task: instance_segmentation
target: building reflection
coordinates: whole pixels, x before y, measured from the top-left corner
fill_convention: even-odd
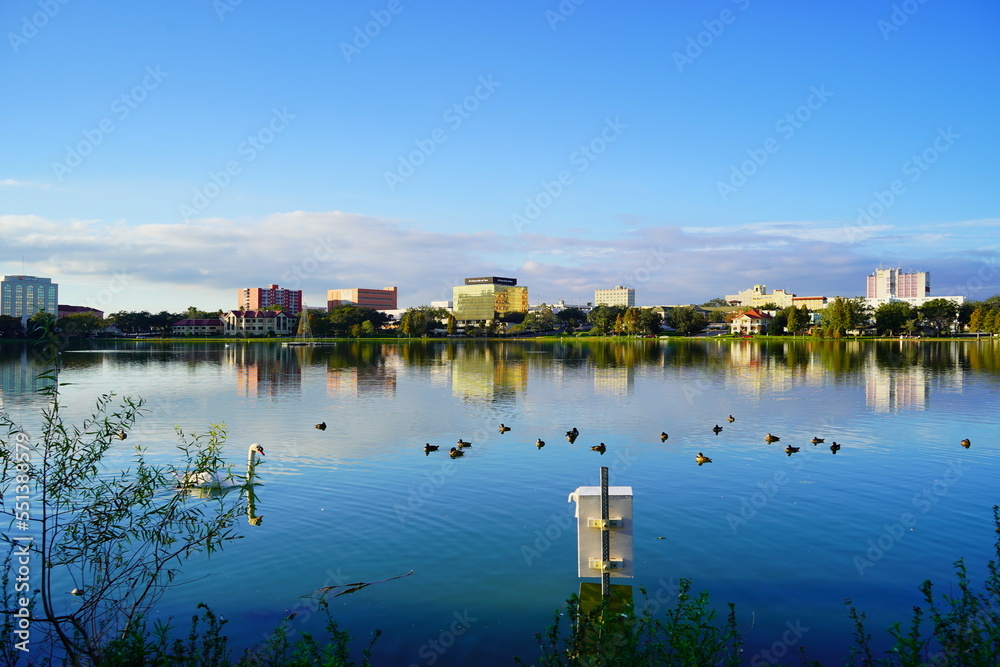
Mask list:
[[[235,368],[236,388],[237,395],[250,397],[269,396],[273,397],[286,393],[297,393],[301,392],[302,376],[300,363],[294,347],[271,345],[245,344],[232,344],[225,348],[224,361]]]
[[[455,350],[451,366],[451,383],[453,395],[467,401],[487,403],[514,401],[518,392],[526,391],[528,376],[528,364],[526,359],[510,354],[514,351],[504,344],[463,346]]]
[[[51,367],[42,363],[31,353],[31,349],[26,346],[20,346],[6,349],[0,357],[0,409],[4,409],[27,402],[41,390],[53,386],[55,381],[51,378],[44,378],[38,377]]]
[[[904,371],[890,371],[873,365],[866,374],[866,405],[877,412],[892,412],[902,409],[926,409],[930,390],[927,373],[921,368]]]
[[[405,363],[400,353],[400,346],[357,343],[345,344],[343,350],[336,354],[331,354],[327,360],[326,387],[328,396],[343,395],[357,396],[368,395],[396,396],[399,370]]]
[[[606,367],[595,367],[593,373],[594,395],[614,397],[632,396],[634,390],[635,366],[608,366]]]

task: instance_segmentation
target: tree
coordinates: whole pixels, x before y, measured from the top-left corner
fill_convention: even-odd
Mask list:
[[[575,320],[579,325],[579,322],[586,321],[587,316],[585,312],[578,308],[565,308],[555,315],[562,323],[567,323],[571,320]]]
[[[674,308],[670,311],[669,320],[670,326],[673,327],[678,334],[687,336],[701,331],[707,326],[708,322],[707,318],[700,312],[689,306]]]
[[[39,310],[27,320],[26,334],[28,338],[40,338],[47,332],[51,332],[55,330],[56,316],[50,313]]]
[[[571,335],[578,329],[579,323],[576,319],[572,318],[565,321],[565,334]]]
[[[164,333],[168,332],[172,324],[181,319],[183,319],[179,314],[171,313],[167,311],[161,311],[156,314],[151,316],[149,323],[151,329],[159,330],[160,332]]]
[[[117,405],[112,394],[101,395],[91,416],[78,426],[63,422],[55,369],[40,375],[51,382],[41,392],[48,398],[40,430],[31,436],[5,413],[0,412],[0,447],[11,456],[3,456],[0,495],[11,500],[31,484],[30,518],[24,517],[12,501],[0,506],[7,528],[0,541],[29,551],[38,570],[32,588],[20,593],[32,610],[32,646],[57,647],[68,664],[102,664],[102,651],[110,642],[143,630],[143,618],[173,584],[185,559],[200,553],[212,553],[236,537],[235,522],[244,511],[239,495],[200,502],[177,490],[178,479],[195,472],[214,473],[227,467],[220,454],[225,435],[223,427],[213,427],[207,436],[186,436],[178,430],[183,458],[177,466],[151,464],[142,449],[137,447],[131,465],[120,472],[109,468],[103,458],[145,411],[140,400],[125,398]],[[16,541],[15,521],[32,524],[33,541]],[[65,605],[65,581],[85,591],[78,603]],[[52,364],[56,353],[51,345],[47,353]],[[19,532],[29,531],[18,522]]]
[[[986,312],[982,307],[977,307],[970,314],[968,325],[968,330],[971,332],[979,332],[983,331],[983,323],[985,318]]]
[[[626,309],[622,306],[610,306],[602,305],[594,307],[587,316],[587,320],[593,327],[593,333],[599,335],[605,335],[609,333],[614,329],[616,321]]]
[[[374,332],[378,331],[388,321],[388,317],[385,313],[369,308],[347,304],[333,307],[326,315],[331,335],[339,336],[356,335],[352,331],[352,327],[359,326],[358,333],[363,322],[369,322]]]
[[[529,331],[548,331],[556,329],[559,324],[559,320],[548,307],[540,310],[528,313],[524,319],[523,324],[525,329]]]
[[[24,338],[24,328],[20,318],[4,315],[0,315],[0,338]]]
[[[788,322],[786,327],[793,335],[797,332],[807,329],[811,321],[811,313],[804,304],[798,308],[792,307],[788,315]]]
[[[146,332],[150,331],[152,315],[147,311],[119,311],[108,316],[108,321],[124,333],[128,333],[132,334]]]
[[[823,319],[821,323],[823,335],[838,338],[842,337],[849,330],[856,329],[867,321],[867,308],[860,298],[850,298],[837,297],[822,311]]]
[[[1000,333],[1000,308],[990,308],[984,312],[981,326],[983,331],[993,334]]]
[[[640,332],[648,334],[655,335],[661,332],[663,320],[662,315],[650,308],[640,309],[639,318]]]
[[[783,335],[786,331],[786,329],[791,330],[789,326],[789,311],[794,310],[794,308],[788,308],[777,311],[768,325],[768,335]]]
[[[71,314],[59,319],[57,323],[58,327],[65,333],[70,336],[75,336],[88,337],[102,330],[105,326],[105,320],[95,313],[90,312],[72,313]]]
[[[936,335],[940,335],[941,331],[945,329],[950,329],[954,326],[958,313],[958,307],[952,300],[938,298],[928,301],[917,309],[920,314],[929,325],[935,329]]]
[[[510,312],[496,313],[494,319],[510,324],[519,324],[524,322],[528,313],[517,311],[508,311]]]
[[[447,318],[446,327],[446,331],[448,335],[455,335],[457,332],[457,321],[455,317],[452,313],[449,313]]]
[[[875,325],[880,332],[884,332],[889,335],[893,335],[903,330],[907,321],[915,316],[913,307],[909,303],[902,301],[892,301],[887,303],[881,304],[876,308],[874,313]]]
[[[711,307],[724,307],[729,305],[727,301],[722,297],[716,297],[707,301],[701,305],[706,308]]]
[[[399,328],[400,332],[408,336],[424,336],[431,328],[442,328],[442,320],[446,320],[449,314],[446,309],[427,306],[423,306],[415,308],[408,308],[401,317]]]

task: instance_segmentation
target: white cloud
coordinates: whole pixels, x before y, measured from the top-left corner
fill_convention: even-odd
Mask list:
[[[418,305],[451,297],[451,287],[474,275],[511,275],[529,287],[532,302],[593,301],[593,290],[623,283],[635,287],[639,304],[700,301],[763,283],[802,295],[862,293],[865,276],[877,265],[882,249],[861,239],[850,246],[838,241],[830,224],[790,222],[732,226],[719,230],[689,227],[648,227],[623,230],[609,239],[549,236],[538,233],[506,236],[486,231],[451,234],[429,231],[407,221],[345,212],[290,211],[259,218],[210,218],[174,223],[128,225],[125,221],[72,220],[58,221],[30,215],[0,215],[3,260],[15,263],[25,256],[25,272],[56,277],[65,303],[84,300],[118,276],[125,276],[129,287],[118,292],[109,310],[181,310],[192,303],[205,308],[234,307],[236,288],[272,284],[304,290],[307,303],[321,304],[328,288],[399,286],[401,306]],[[906,262],[915,266],[941,254],[943,235],[925,231],[900,236],[913,251]],[[883,232],[890,228],[873,226],[865,232]]]
[[[12,179],[2,179],[0,182],[0,187],[21,188],[35,188],[46,189],[50,188],[50,185],[46,183],[42,183],[27,181],[20,181]]]

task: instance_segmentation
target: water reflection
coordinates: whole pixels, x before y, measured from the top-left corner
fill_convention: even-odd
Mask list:
[[[283,393],[301,391],[302,374],[298,356],[296,352],[299,348],[277,345],[233,344],[225,347],[224,359],[226,364],[234,367],[238,395],[251,397],[264,396],[276,396]]]
[[[450,386],[453,395],[469,402],[510,404],[528,388],[530,374],[555,380],[558,385],[565,373],[585,372],[591,374],[596,396],[622,397],[634,395],[638,368],[696,369],[706,376],[720,371],[724,381],[750,396],[790,392],[831,382],[863,385],[867,407],[879,412],[927,408],[932,389],[960,393],[965,370],[1000,373],[1000,341],[858,341],[761,339],[751,340],[662,341],[641,339],[621,341],[431,341],[391,343],[372,341],[340,342],[326,346],[290,347],[272,343],[160,343],[153,341],[93,342],[60,355],[63,368],[76,370],[150,364],[199,366],[207,363],[231,368],[238,395],[251,397],[301,393],[304,368],[325,368],[327,395],[395,395],[405,367],[423,367],[435,386]],[[47,385],[37,377],[45,370],[25,345],[0,345],[0,401],[31,394]]]

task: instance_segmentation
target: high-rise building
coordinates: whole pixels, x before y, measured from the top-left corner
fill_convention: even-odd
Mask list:
[[[594,306],[614,306],[635,307],[635,289],[622,286],[616,286],[614,289],[595,290]]]
[[[871,299],[921,299],[930,295],[929,272],[902,273],[900,269],[895,269],[878,269],[872,274],[867,277],[867,289],[866,298]]]
[[[0,285],[0,314],[21,318],[23,326],[27,323],[28,319],[40,311],[52,314],[54,318],[58,316],[58,285],[52,282],[50,278],[21,275],[5,276]]]
[[[350,305],[375,309],[380,311],[397,309],[397,303],[398,287],[393,286],[382,289],[369,289],[361,288],[335,289],[327,291],[327,306],[328,310],[341,305]]]
[[[276,283],[264,288],[246,288],[238,290],[237,299],[237,308],[246,311],[264,310],[273,305],[283,306],[286,312],[292,315],[298,314],[302,309],[302,290],[281,289]]]
[[[459,323],[493,320],[497,315],[512,312],[528,312],[528,287],[518,286],[516,278],[490,277],[465,278],[465,284],[453,287],[454,316]]]

